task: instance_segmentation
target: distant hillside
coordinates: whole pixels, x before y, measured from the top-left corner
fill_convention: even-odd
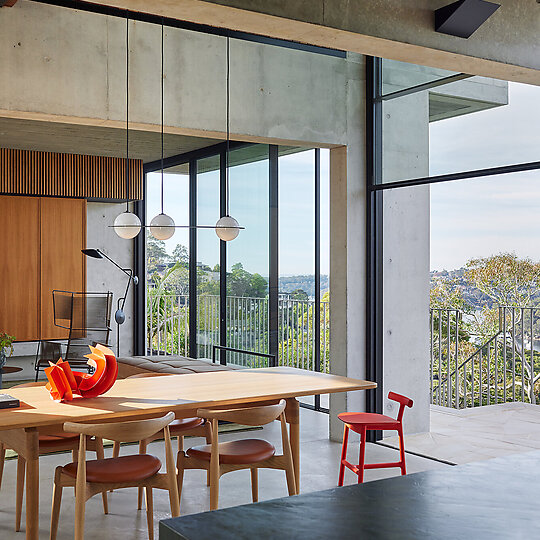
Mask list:
[[[279,291],[283,293],[289,293],[297,289],[301,289],[307,293],[309,297],[314,297],[315,293],[315,275],[296,275],[294,276],[284,276],[279,278]],[[328,275],[321,275],[321,295],[329,289],[329,280]]]
[[[460,268],[455,270],[430,271],[430,280],[432,285],[435,280],[446,280],[454,282],[456,287],[462,290],[463,296],[467,303],[477,309],[482,309],[484,306],[493,307],[493,302],[489,297],[466,281],[464,276],[465,268]]]

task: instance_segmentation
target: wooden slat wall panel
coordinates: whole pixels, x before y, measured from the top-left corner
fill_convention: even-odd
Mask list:
[[[15,336],[18,341],[31,340],[39,338],[40,326],[40,200],[34,197],[18,197],[0,196],[0,333],[5,332]]]
[[[56,198],[41,198],[41,325],[41,339],[61,339],[67,337],[67,331],[54,326],[53,313],[52,293],[53,289],[81,292],[85,291],[85,258],[81,251],[86,246],[86,201],[82,199]]]
[[[115,200],[126,199],[125,172],[125,158],[116,158],[19,150],[0,148],[0,193],[7,194],[61,197],[110,199]],[[141,160],[130,160],[130,169],[128,195],[129,200],[141,200],[143,192],[143,165]]]

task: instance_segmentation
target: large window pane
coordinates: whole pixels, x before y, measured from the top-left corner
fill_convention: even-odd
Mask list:
[[[314,368],[313,311],[315,288],[315,150],[292,153],[282,152],[279,158],[279,316],[280,364],[309,369]]]
[[[227,345],[235,348],[264,353],[268,353],[268,280],[269,258],[269,151],[268,145],[255,145],[232,151],[230,155],[230,215],[234,216],[244,228],[236,239],[227,244]],[[255,367],[267,365],[268,361],[260,357],[231,353],[227,357],[229,362]]]
[[[219,270],[220,258],[220,242],[213,228],[202,228],[197,230],[197,312],[198,316],[197,325],[197,357],[212,358],[212,345],[219,344],[220,276]],[[197,225],[215,225],[220,216],[220,155],[202,159],[197,161]]]
[[[540,87],[481,77],[472,77],[442,85],[424,91],[382,101],[382,126],[383,160],[382,183],[505,166],[540,160],[540,107]],[[395,81],[394,91],[401,89],[398,81],[404,82],[406,70],[384,60],[383,65],[383,81]],[[410,77],[419,73],[418,66],[410,65]],[[383,83],[383,87],[388,88],[389,83]],[[429,72],[432,68],[423,68]]]
[[[188,229],[177,228],[171,239],[164,241],[155,239],[147,227],[146,234],[147,272],[146,278],[147,296],[147,338],[148,346],[154,354],[177,354],[186,355],[189,349],[188,314],[189,292],[189,259],[188,255],[189,243]],[[187,164],[166,170],[164,176],[164,212],[172,217],[177,225],[187,225],[189,217],[189,172]],[[147,196],[146,200],[148,221],[161,212],[161,172],[147,174]]]

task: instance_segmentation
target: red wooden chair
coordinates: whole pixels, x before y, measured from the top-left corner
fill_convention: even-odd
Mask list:
[[[402,476],[406,474],[405,456],[402,421],[404,410],[406,406],[411,408],[414,400],[393,392],[389,392],[388,398],[397,402],[400,404],[397,420],[385,415],[373,413],[361,413],[348,412],[339,414],[338,418],[345,423],[340,466],[338,485],[343,486],[345,467],[346,467],[358,475],[358,483],[362,483],[364,476],[364,470],[393,467],[400,467]],[[399,433],[400,447],[400,460],[397,462],[385,463],[365,463],[365,455],[366,433],[369,430],[395,430]],[[360,435],[360,441],[359,464],[355,466],[346,460],[349,428]]]

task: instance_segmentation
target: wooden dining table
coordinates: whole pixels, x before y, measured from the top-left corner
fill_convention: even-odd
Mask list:
[[[39,434],[58,432],[66,421],[100,423],[141,419],[173,411],[178,418],[196,416],[197,408],[270,403],[283,399],[287,401],[286,418],[289,426],[296,480],[299,487],[300,444],[299,439],[299,397],[313,395],[371,389],[376,388],[376,383],[368,381],[286,367],[263,368],[175,375],[164,377],[138,378],[118,380],[110,391],[97,398],[76,398],[71,402],[60,403],[52,401],[45,387],[29,387],[9,390],[10,395],[20,400],[20,408],[0,410],[0,441],[26,459],[26,539],[37,540],[39,536]]]

